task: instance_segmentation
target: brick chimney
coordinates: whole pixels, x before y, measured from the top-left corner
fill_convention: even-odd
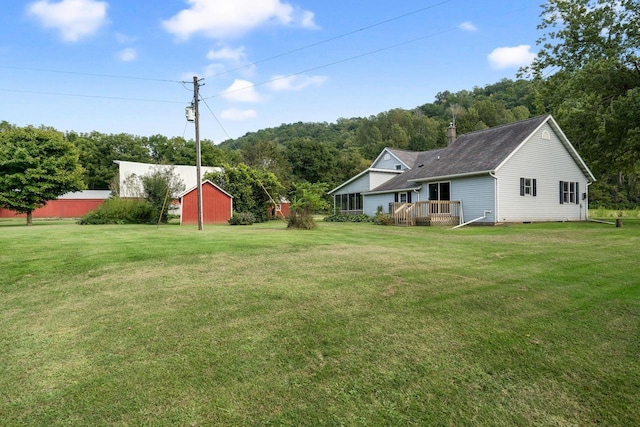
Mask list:
[[[452,121],[446,131],[447,137],[447,144],[448,146],[452,144],[456,139],[456,128],[453,122]]]

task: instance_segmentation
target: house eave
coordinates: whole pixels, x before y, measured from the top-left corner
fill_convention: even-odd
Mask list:
[[[203,184],[207,183],[211,185],[230,198],[233,199],[233,196],[217,185],[211,181],[210,180],[206,180],[201,183]],[[180,193],[176,196],[177,199],[181,199],[188,194],[197,189],[198,186],[196,185]]]
[[[431,177],[419,178],[408,180],[410,182],[424,182],[439,181],[448,179],[461,178],[483,175],[489,175],[495,172],[495,170],[486,170],[484,171],[478,171],[463,173],[446,175],[436,176]]]
[[[373,195],[386,194],[398,192],[419,191],[422,187],[420,184],[419,186],[407,188],[395,189],[386,190],[378,191],[374,191],[363,193],[363,195]]]
[[[331,195],[332,194],[351,183],[360,178],[368,173],[372,172],[381,173],[400,174],[405,171],[385,169],[372,168],[368,168],[363,171],[337,187],[329,191],[327,194]]]

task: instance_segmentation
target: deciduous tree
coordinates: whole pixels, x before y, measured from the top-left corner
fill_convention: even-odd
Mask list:
[[[75,146],[65,139],[62,133],[50,128],[18,127],[3,127],[0,133],[0,206],[27,215],[27,225],[32,225],[32,211],[68,192],[77,191],[86,188],[82,179],[83,170],[79,162],[79,154]]]

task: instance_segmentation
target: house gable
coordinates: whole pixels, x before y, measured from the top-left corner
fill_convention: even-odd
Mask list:
[[[588,197],[587,186],[595,179],[570,143],[550,119],[540,126],[496,169],[497,189],[497,222],[504,222],[570,220],[583,220],[587,218]],[[562,205],[559,201],[559,184],[562,180],[576,184],[575,202]],[[522,186],[526,181],[529,187],[525,193]]]
[[[383,149],[381,153],[372,163],[371,168],[376,169],[398,170],[401,171],[407,170],[413,168],[417,157],[419,153],[418,152],[403,150],[388,148],[389,147]]]
[[[362,193],[365,193],[402,173],[401,171],[368,168],[337,187],[328,192],[328,194]]]

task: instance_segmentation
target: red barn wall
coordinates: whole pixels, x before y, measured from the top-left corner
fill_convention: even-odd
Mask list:
[[[202,199],[203,223],[225,223],[231,218],[232,212],[232,198],[208,182],[202,183]],[[181,224],[198,224],[197,205],[197,189],[194,189],[182,197],[182,203]]]
[[[78,218],[95,209],[105,201],[104,199],[58,199],[50,201],[44,206],[33,211],[32,218]],[[27,214],[17,214],[13,211],[0,208],[0,218],[13,218],[17,217],[24,218]]]

